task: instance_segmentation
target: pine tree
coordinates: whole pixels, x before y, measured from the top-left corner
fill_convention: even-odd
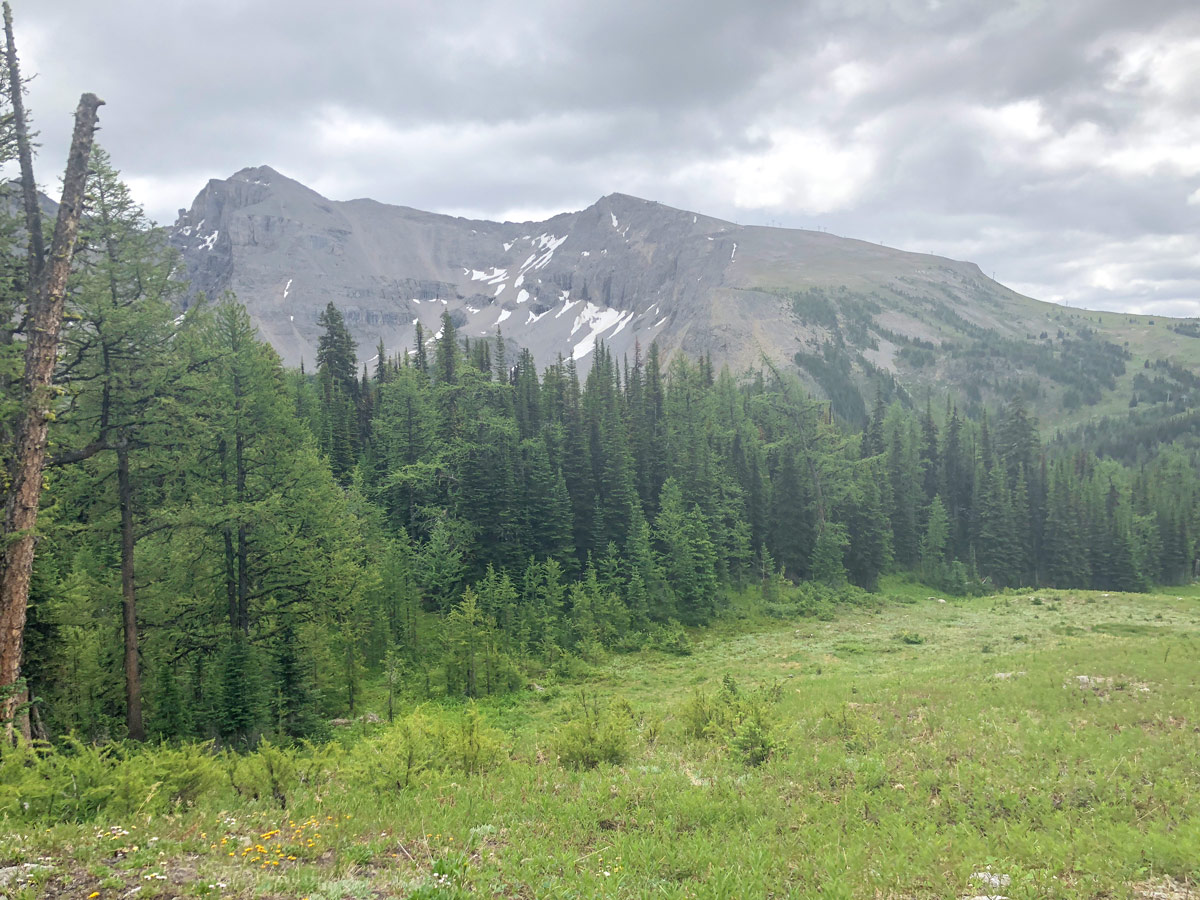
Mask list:
[[[687,510],[679,485],[671,478],[664,483],[653,533],[660,549],[663,573],[675,596],[677,616],[685,622],[696,623],[707,621],[715,610],[717,584],[715,551],[708,537],[708,523],[697,505]]]
[[[921,415],[920,428],[920,463],[922,474],[922,483],[926,503],[930,503],[939,492],[941,480],[941,462],[939,454],[938,433],[937,426],[933,418],[931,404],[927,404],[925,412]]]
[[[595,545],[595,501],[596,493],[590,449],[590,442],[581,401],[581,394],[575,365],[572,359],[567,365],[563,381],[564,394],[562,410],[563,448],[561,466],[571,500],[574,529],[574,540],[577,556],[581,562],[587,551]]]
[[[891,535],[881,496],[880,484],[886,482],[870,459],[863,463],[863,469],[854,498],[850,503],[846,523],[849,546],[845,556],[847,575],[853,583],[870,591],[875,591],[880,576],[892,560]]]
[[[428,375],[428,366],[426,344],[424,337],[424,331],[420,322],[416,322],[415,327],[414,346],[415,368],[420,375],[424,377]]]
[[[640,586],[637,601],[641,603],[643,590],[646,614],[657,621],[664,621],[674,614],[674,601],[660,560],[653,546],[651,529],[640,509],[635,508],[624,552],[624,557],[628,566],[631,589],[635,578]]]
[[[318,340],[317,359],[318,370],[327,368],[334,380],[348,397],[357,403],[359,387],[357,379],[357,359],[354,341],[346,325],[342,313],[330,301],[318,318],[317,323],[323,330]]]
[[[436,373],[437,381],[442,385],[453,385],[457,383],[460,350],[458,345],[457,332],[450,315],[446,312],[441,315],[441,327],[437,336],[436,350]]]
[[[906,444],[903,426],[898,422],[893,425],[887,460],[887,484],[890,494],[890,519],[893,537],[894,554],[897,562],[902,566],[910,568],[918,563],[919,549],[918,508],[920,501],[919,463],[912,456],[910,446]]]
[[[978,531],[974,546],[979,572],[1001,586],[1020,584],[1022,575],[1020,541],[1006,472],[1003,466],[995,464],[980,478],[981,486],[978,513]]]
[[[167,469],[173,474],[163,487],[162,511],[178,523],[147,538],[147,576],[162,585],[155,602],[169,604],[172,619],[188,625],[171,635],[174,654],[184,658],[208,653],[224,632],[234,634],[229,649],[233,662],[249,657],[240,646],[269,648],[286,618],[299,615],[332,625],[360,601],[368,585],[360,525],[293,413],[294,407],[276,354],[258,341],[245,310],[233,302],[218,304],[210,323],[176,336],[173,349],[189,362],[191,382],[185,386],[190,403],[177,409],[177,440],[169,450]],[[258,701],[252,707],[238,701],[239,714],[261,716],[265,709]],[[233,729],[240,740],[254,731],[243,721]],[[260,657],[269,668],[271,653]]]
[[[922,574],[926,578],[936,581],[941,578],[947,562],[947,552],[949,545],[949,522],[945,507],[940,495],[935,495],[929,506],[926,529],[921,541],[920,549]]]
[[[377,388],[390,380],[392,371],[386,355],[386,349],[382,338],[380,338],[376,348],[376,366],[374,376],[374,383]]]
[[[288,738],[303,738],[321,734],[323,730],[310,689],[311,675],[307,672],[295,628],[291,620],[285,620],[280,633],[274,669],[274,717],[278,733]]]
[[[826,522],[817,535],[809,566],[813,580],[832,585],[844,584],[847,575],[844,561],[850,542],[845,526],[835,522]]]
[[[230,634],[223,650],[221,661],[221,699],[219,721],[221,737],[234,746],[243,748],[253,744],[255,737],[255,730],[259,715],[258,680],[255,673],[249,643],[246,637],[237,630]]]
[[[421,550],[419,570],[424,590],[424,599],[427,609],[447,608],[452,598],[457,592],[466,573],[462,547],[463,529],[460,524],[441,518],[433,527],[428,541]]]

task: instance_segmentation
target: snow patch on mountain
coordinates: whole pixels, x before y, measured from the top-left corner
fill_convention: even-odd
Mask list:
[[[558,237],[552,234],[545,233],[538,236],[534,241],[540,249],[553,251],[559,247],[568,239],[569,235]]]
[[[503,269],[496,267],[492,267],[490,271],[470,270],[470,277],[472,281],[483,281],[489,284],[495,284],[507,278],[507,269]]]
[[[610,337],[620,332],[636,313],[632,311],[621,311],[616,309],[599,307],[589,302],[578,316],[572,329],[572,336],[580,328],[586,325],[589,329],[588,335],[576,343],[572,351],[572,358],[578,361],[593,351],[596,342],[603,334],[611,329]]]
[[[629,322],[635,317],[635,311],[627,311],[621,315],[616,326],[608,336],[610,339],[622,331]]]

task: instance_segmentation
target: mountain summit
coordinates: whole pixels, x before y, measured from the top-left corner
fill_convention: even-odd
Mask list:
[[[602,339],[619,358],[656,340],[664,353],[708,354],[737,368],[768,357],[797,363],[810,384],[832,398],[855,384],[839,412],[858,417],[871,378],[896,376],[907,390],[955,385],[972,403],[1008,394],[1032,377],[1034,406],[1078,409],[1113,390],[1131,352],[1126,316],[1069,310],[1022,296],[984,276],[976,265],[812,231],[740,225],[614,192],[585,209],[537,222],[518,223],[469,220],[361,199],[334,202],[265,165],[209,182],[170,230],[171,241],[182,253],[191,289],[214,297],[232,290],[247,307],[262,333],[289,364],[315,359],[319,314],[330,300],[341,309],[365,359],[381,339],[389,355],[412,346],[417,322],[432,337],[447,311],[462,335],[473,339],[501,333],[547,365],[560,353],[587,369],[595,343]],[[1159,327],[1172,346],[1189,340]]]

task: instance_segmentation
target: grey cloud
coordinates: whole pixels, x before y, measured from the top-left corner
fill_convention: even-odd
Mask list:
[[[47,184],[64,153],[75,97],[88,88],[106,97],[101,138],[128,178],[144,186],[150,213],[166,220],[212,177],[224,177],[242,166],[265,163],[341,198],[361,196],[423,208],[497,216],[513,211],[577,209],[615,189],[741,221],[829,227],[842,233],[918,250],[970,253],[986,270],[1053,295],[1106,304],[1186,306],[1200,297],[1200,271],[1165,243],[1173,236],[1200,232],[1200,206],[1186,205],[1200,175],[1170,168],[1118,172],[1086,154],[1055,166],[1005,145],[980,123],[980,111],[1035,100],[1052,139],[1089,122],[1097,128],[1097,158],[1103,143],[1159,139],[1163,112],[1185,117],[1200,107],[1198,89],[1165,96],[1144,80],[1114,84],[1122,42],[1148,35],[1167,44],[1200,35],[1200,15],[1189,0],[960,0],[764,0],[738,5],[712,0],[580,2],[357,2],[334,7],[314,0],[216,0],[203,4],[14,0],[19,42],[28,33],[37,71],[30,100],[45,144],[40,169]],[[757,208],[738,198],[728,180],[703,175],[713,167],[752,172],[782,129],[798,129],[875,160],[850,176],[857,185],[835,209],[805,209],[787,200]],[[314,138],[319,121],[330,113],[386,128],[390,139],[330,149]],[[1085,267],[1121,261],[1140,283],[1123,292],[1089,287]],[[846,63],[863,67],[866,84],[843,90],[836,74]],[[196,184],[179,196],[180,173],[196,173]]]

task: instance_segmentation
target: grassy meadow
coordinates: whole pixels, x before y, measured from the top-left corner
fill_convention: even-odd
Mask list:
[[[886,584],[879,602],[809,617],[768,616],[760,609],[694,634],[690,656],[648,651],[584,662],[570,678],[542,679],[517,696],[477,705],[408,704],[393,725],[357,722],[328,745],[264,749],[241,758],[192,747],[144,750],[78,748],[43,757],[11,751],[0,762],[0,894],[13,897],[414,898],[952,898],[1182,898],[1200,875],[1200,592],[1137,595],[1037,590],[942,602],[918,585]]]

